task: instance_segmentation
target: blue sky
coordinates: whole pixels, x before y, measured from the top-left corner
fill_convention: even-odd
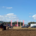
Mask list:
[[[3,16],[7,15],[7,14],[11,13],[15,13],[12,15],[17,15],[15,17],[17,18],[18,16],[18,19],[23,21],[24,19],[25,23],[26,24],[31,21],[35,21],[36,23],[36,0],[0,0],[0,14],[1,16],[0,17]],[[10,17],[10,16],[9,15],[9,17]],[[6,17],[4,17],[4,18],[5,18]],[[2,18],[0,18],[0,19],[1,19]],[[11,19],[10,18],[10,20],[11,20]],[[13,18],[13,20],[14,20],[14,19]],[[3,21],[4,21],[4,20],[3,19]]]

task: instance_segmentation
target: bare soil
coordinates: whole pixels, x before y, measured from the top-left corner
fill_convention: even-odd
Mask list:
[[[0,36],[36,36],[36,29],[9,29],[11,30],[0,31]]]

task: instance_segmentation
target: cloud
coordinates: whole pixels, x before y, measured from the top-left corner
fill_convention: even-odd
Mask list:
[[[35,14],[33,13],[28,13],[31,14]]]
[[[12,9],[12,7],[8,7],[2,6],[2,8],[8,9]]]
[[[12,7],[6,7],[6,9],[12,9]]]
[[[32,16],[34,20],[35,19],[36,19],[36,14]]]
[[[29,14],[31,14],[30,12]]]
[[[30,15],[29,17],[31,17]]]
[[[5,8],[5,6],[1,7],[4,8]]]
[[[12,21],[10,20],[15,21],[19,20],[17,16],[13,13],[9,13],[5,15],[0,15],[0,22],[1,20],[4,21]]]
[[[27,22],[31,22],[33,21],[29,21]]]

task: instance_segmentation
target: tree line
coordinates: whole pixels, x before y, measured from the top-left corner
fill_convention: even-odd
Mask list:
[[[27,26],[28,24],[30,26],[32,24],[36,24],[36,22],[28,22]],[[4,22],[5,26],[7,24],[11,24],[11,22]],[[17,22],[12,22],[13,25],[17,24]],[[18,25],[20,25],[20,22],[18,22]],[[23,25],[23,22],[21,22],[21,25]]]
[[[11,22],[4,22],[5,26],[7,24],[11,24]],[[12,22],[12,26],[13,25],[17,24],[17,22]],[[20,26],[20,22],[18,22],[19,27]],[[23,22],[21,22],[21,25],[23,25]]]

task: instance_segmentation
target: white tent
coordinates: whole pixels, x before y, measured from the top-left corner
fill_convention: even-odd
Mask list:
[[[36,24],[31,24],[30,27],[36,26]]]

